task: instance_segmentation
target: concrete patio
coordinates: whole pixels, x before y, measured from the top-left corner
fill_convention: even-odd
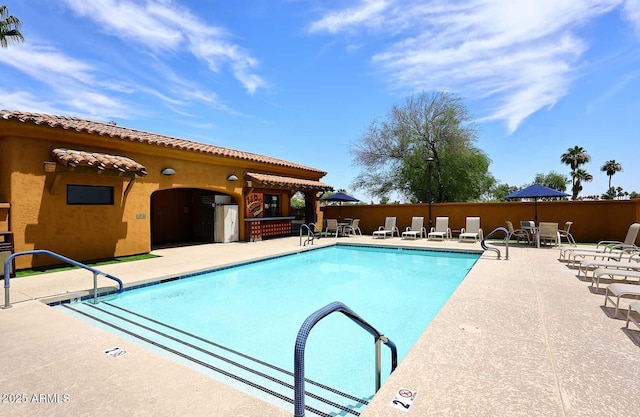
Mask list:
[[[494,252],[484,254],[363,413],[362,417],[391,416],[637,416],[640,412],[640,330],[624,330],[627,300],[622,301],[623,311],[616,320],[612,317],[613,309],[602,307],[604,296],[590,291],[590,282],[576,278],[577,271],[558,261],[558,249],[512,245],[509,260],[497,260]],[[75,270],[10,280],[12,308],[0,311],[2,365],[0,416],[111,416],[115,415],[158,416],[289,416],[293,414],[229,387],[130,342],[71,317],[42,303],[41,299],[66,298],[87,294],[92,285],[92,273]],[[125,285],[300,250],[298,236],[259,242],[191,246],[153,251],[159,258],[105,266],[98,268],[124,280]],[[419,241],[362,237],[320,239],[315,246],[339,242],[480,250],[479,243]],[[408,413],[389,406],[401,387],[418,393]],[[103,351],[118,346],[128,353],[114,360]],[[112,282],[101,277],[99,285],[108,287]]]

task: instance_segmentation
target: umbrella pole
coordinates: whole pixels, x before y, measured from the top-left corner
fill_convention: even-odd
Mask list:
[[[534,202],[535,216],[535,224],[537,227],[538,223],[538,219],[537,204],[537,198],[534,198]]]

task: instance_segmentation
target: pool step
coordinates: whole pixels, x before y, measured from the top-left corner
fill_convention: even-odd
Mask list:
[[[176,361],[210,376],[215,379],[290,411],[293,411],[293,373],[203,338],[106,302],[95,305],[88,303],[78,303],[64,304],[54,308],[62,308],[73,315],[109,331],[133,340],[149,349],[169,357]],[[339,391],[307,379],[305,386],[307,394],[305,400],[308,414],[326,417],[331,416],[358,416],[368,401]]]

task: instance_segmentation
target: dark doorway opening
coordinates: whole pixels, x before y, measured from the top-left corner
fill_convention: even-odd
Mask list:
[[[182,188],[157,191],[151,195],[151,245],[152,249],[163,247],[210,243],[214,243],[214,211],[215,195],[225,195],[208,190],[189,188]]]

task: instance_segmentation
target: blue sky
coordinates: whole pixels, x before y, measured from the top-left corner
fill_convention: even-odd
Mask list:
[[[599,169],[606,160],[615,159],[625,170],[613,176],[613,185],[640,192],[639,138],[640,98],[640,0],[421,0],[252,0],[234,1],[140,0],[5,0],[9,13],[21,19],[26,42],[0,50],[0,108],[84,117],[153,132],[281,158],[319,168],[329,173],[322,181],[347,190],[367,202],[372,198],[350,186],[360,168],[354,165],[349,149],[375,118],[385,118],[392,105],[423,91],[448,91],[463,97],[475,120],[479,133],[477,144],[492,160],[490,171],[500,182],[520,186],[532,182],[536,173],[558,172],[567,176],[570,168],[560,163],[560,155],[575,145],[584,147],[593,159],[584,168],[594,176],[593,182],[585,184],[582,196],[606,192],[608,178]]]

